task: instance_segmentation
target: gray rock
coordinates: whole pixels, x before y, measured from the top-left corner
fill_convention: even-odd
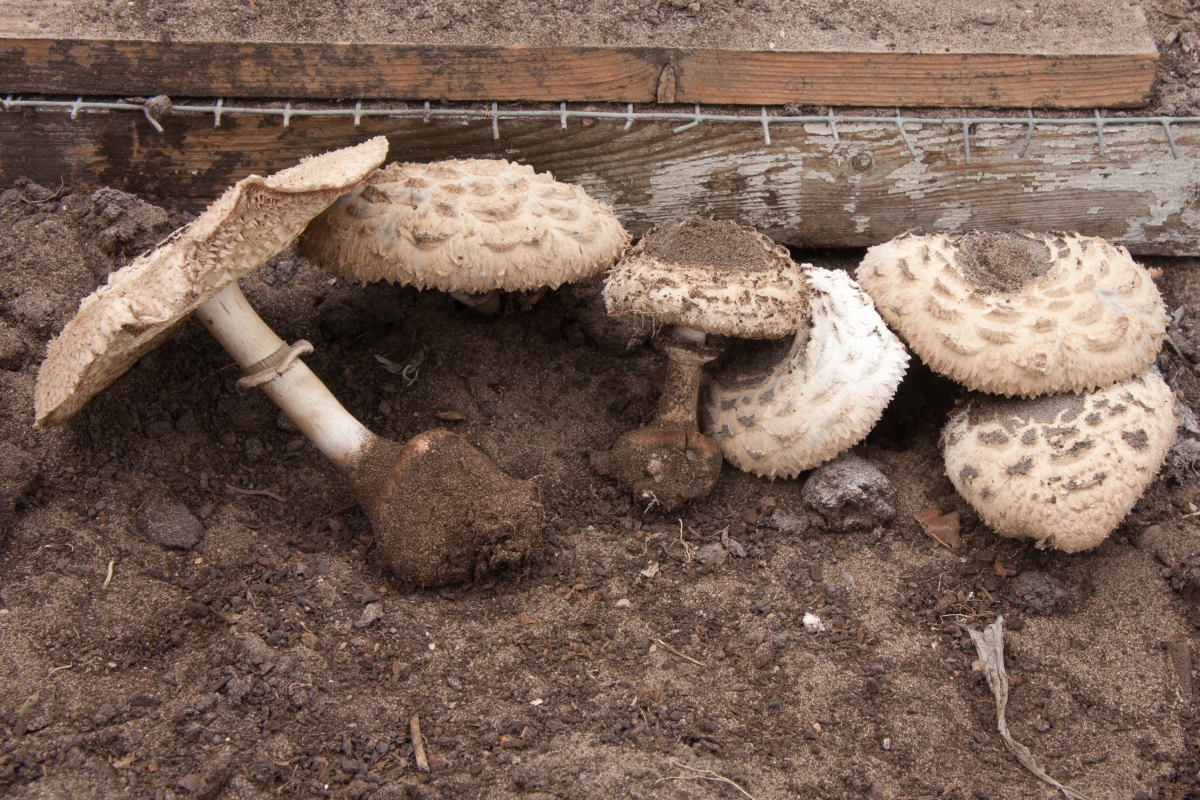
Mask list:
[[[1034,570],[1027,570],[1017,577],[1011,585],[1012,592],[1020,605],[1028,612],[1046,615],[1067,610],[1070,599],[1069,593],[1060,581],[1049,574]]]
[[[107,724],[116,716],[117,712],[115,708],[108,704],[101,706],[93,716],[92,721],[97,727],[101,727]]]
[[[1180,483],[1197,480],[1197,473],[1192,464],[1200,458],[1200,441],[1190,438],[1179,438],[1169,451],[1163,469],[1165,473]]]
[[[889,480],[874,463],[849,453],[845,453],[816,470],[801,489],[801,499],[823,516],[830,530],[838,532],[874,529],[895,517],[895,511],[891,503],[894,492]]]
[[[359,619],[353,623],[355,628],[365,628],[383,616],[383,608],[381,603],[377,602],[371,602],[366,605]]]
[[[183,505],[171,502],[158,501],[149,503],[137,516],[137,526],[140,532],[159,544],[169,548],[187,550],[198,544],[203,534],[203,524]]]
[[[731,537],[726,540],[725,545],[731,555],[737,558],[744,558],[747,556],[747,552],[743,544],[737,539]]]
[[[1139,535],[1135,545],[1136,549],[1144,551],[1149,550],[1153,552],[1153,549],[1162,538],[1163,534],[1163,530],[1160,525],[1154,524],[1146,527]]]
[[[712,543],[699,548],[694,557],[697,562],[704,565],[718,566],[726,561],[728,557],[728,551],[720,543]]]

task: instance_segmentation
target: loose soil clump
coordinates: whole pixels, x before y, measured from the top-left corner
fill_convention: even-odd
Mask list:
[[[335,281],[289,249],[240,282],[246,295],[280,336],[314,342],[307,364],[371,430],[399,444],[430,430],[458,432],[512,477],[532,483],[545,516],[529,559],[482,579],[428,591],[394,582],[380,566],[369,521],[337,474],[260,392],[237,393],[238,369],[197,321],[190,321],[60,429],[33,429],[32,384],[46,344],[99,282],[186,219],[118,192],[58,192],[26,183],[0,191],[0,679],[0,792],[13,797],[277,798],[282,797],[735,797],[733,786],[695,777],[721,775],[756,798],[1022,798],[1051,795],[1004,750],[995,729],[993,702],[964,629],[1006,615],[1010,727],[1055,777],[1094,797],[1182,798],[1193,792],[1200,751],[1190,663],[1198,637],[1183,596],[1192,562],[1167,571],[1200,547],[1195,480],[1160,477],[1108,542],[1073,557],[995,536],[945,478],[936,437],[961,390],[914,363],[882,421],[855,453],[888,478],[894,518],[839,534],[800,497],[806,479],[765,481],[726,466],[714,493],[667,515],[633,500],[590,469],[588,457],[652,418],[666,359],[599,313],[595,284],[552,291],[534,307],[482,319],[437,292]],[[1175,347],[1160,354],[1157,366],[1187,406],[1200,402],[1200,273],[1194,260],[1160,261]],[[945,548],[924,534],[912,514],[930,508],[959,515],[961,549]],[[854,268],[862,253],[798,253],[823,267]],[[416,768],[409,720],[418,716],[431,771]]]

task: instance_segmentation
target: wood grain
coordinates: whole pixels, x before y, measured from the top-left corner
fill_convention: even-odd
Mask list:
[[[694,215],[733,219],[757,226],[781,242],[818,247],[865,246],[886,240],[906,230],[1069,229],[1105,237],[1141,254],[1196,255],[1200,250],[1200,126],[1174,126],[1179,159],[1173,158],[1161,126],[1111,124],[1105,128],[1105,152],[1101,156],[1094,129],[1039,127],[1024,158],[1018,157],[1027,129],[1016,125],[975,125],[971,139],[971,164],[966,163],[961,128],[933,126],[907,128],[920,159],[914,160],[892,124],[840,124],[837,144],[826,125],[774,124],[767,147],[759,123],[706,123],[676,135],[669,123],[638,122],[626,133],[621,121],[572,119],[564,132],[557,119],[501,120],[499,141],[493,140],[490,120],[367,118],[356,129],[349,119],[296,118],[284,129],[278,119],[229,115],[214,129],[211,115],[173,115],[163,119],[164,133],[156,133],[139,113],[81,113],[75,122],[64,112],[0,113],[0,185],[24,175],[45,185],[76,188],[117,187],[170,207],[200,210],[235,180],[252,173],[266,174],[296,163],[302,156],[355,143],[380,133],[389,136],[392,160],[426,161],[452,157],[501,157],[525,162],[581,186],[614,207],[631,232]]]
[[[1068,55],[959,53],[828,52],[761,51],[635,47],[558,47],[222,42],[174,42],[0,37],[0,91],[18,93],[313,99],[360,99],[385,98],[518,101],[651,102],[769,105],[792,103],[844,106],[1039,107],[1087,108],[1137,106],[1149,101],[1157,56],[1144,52]],[[674,91],[661,82],[665,69],[676,74]]]

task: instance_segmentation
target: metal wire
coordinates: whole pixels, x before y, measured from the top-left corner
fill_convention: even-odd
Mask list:
[[[506,119],[539,118],[557,118],[565,131],[571,118],[624,121],[624,131],[630,131],[637,121],[683,121],[673,132],[677,134],[692,130],[707,122],[740,122],[761,125],[765,146],[771,146],[770,126],[792,124],[827,124],[834,143],[840,144],[838,124],[870,123],[894,125],[913,160],[921,158],[905,126],[961,127],[966,163],[971,165],[970,126],[981,124],[1025,126],[1027,130],[1017,158],[1024,159],[1037,127],[1089,126],[1095,128],[1100,156],[1106,154],[1105,125],[1155,125],[1163,128],[1173,159],[1181,158],[1171,126],[1200,124],[1200,117],[1104,117],[1098,108],[1091,117],[1069,118],[1035,118],[1029,109],[1025,117],[960,117],[941,118],[904,116],[898,107],[893,116],[837,115],[831,106],[825,115],[773,115],[762,105],[758,114],[705,114],[696,103],[693,112],[634,111],[632,102],[622,111],[573,110],[563,101],[556,110],[540,109],[500,108],[498,102],[491,102],[486,109],[458,108],[433,108],[427,99],[421,108],[362,108],[362,101],[356,101],[353,107],[312,109],[296,108],[288,101],[283,108],[226,105],[221,97],[212,105],[173,104],[168,111],[173,114],[212,114],[214,127],[219,127],[224,116],[278,116],[287,128],[293,118],[318,117],[348,117],[356,128],[365,117],[420,117],[427,123],[433,118],[490,119],[494,139],[499,141],[501,134],[500,121]],[[76,119],[80,111],[110,111],[141,112],[159,134],[165,130],[146,104],[85,101],[81,95],[73,100],[25,100],[8,93],[0,103],[4,112],[18,109],[69,110],[71,119]]]

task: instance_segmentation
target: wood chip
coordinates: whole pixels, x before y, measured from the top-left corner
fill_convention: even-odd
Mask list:
[[[125,769],[131,766],[137,758],[135,754],[131,753],[112,763],[113,768],[119,770]]]
[[[994,562],[994,571],[997,576],[1002,577],[1010,577],[1017,574],[1016,570],[1011,570],[1004,567],[999,557],[997,557]]]
[[[439,419],[445,421],[462,421],[466,419],[466,416],[456,411],[441,411],[434,413],[434,416]]]
[[[915,513],[913,517],[921,526],[925,533],[939,543],[949,548],[957,550],[961,548],[959,513],[955,511],[943,515],[938,507],[927,507]]]
[[[424,745],[424,738],[420,731],[419,715],[414,714],[410,719],[410,736],[413,746],[416,765],[419,769],[425,772],[429,772],[430,768]]]

